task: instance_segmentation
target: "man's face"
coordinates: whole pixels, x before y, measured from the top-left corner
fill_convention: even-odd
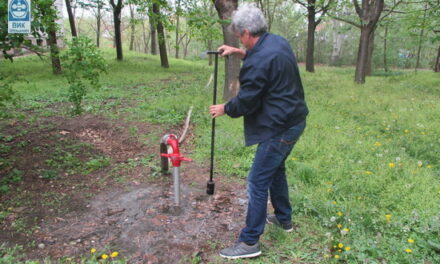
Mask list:
[[[249,31],[246,28],[243,33],[240,35],[239,33],[235,34],[236,37],[240,39],[240,41],[242,44],[246,49],[250,49],[252,48],[252,44],[250,36],[251,36]]]

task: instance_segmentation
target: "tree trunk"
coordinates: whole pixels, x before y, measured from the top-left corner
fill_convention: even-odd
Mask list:
[[[97,24],[96,39],[96,43],[97,47],[100,47],[100,42],[101,26],[101,11],[102,7],[98,4],[97,11],[98,13],[96,19],[97,17]]]
[[[72,37],[78,37],[75,24],[75,19],[72,11],[71,4],[70,0],[65,0],[67,12],[68,14]]]
[[[371,76],[372,74],[372,68],[373,70],[372,63],[373,59],[374,43],[375,34],[374,33],[374,29],[372,34],[370,34],[370,36],[368,46],[368,54],[366,68],[366,76]]]
[[[308,34],[307,43],[306,64],[306,71],[310,72],[314,72],[314,54],[315,34],[316,25],[315,20],[315,10],[314,6],[308,8]]]
[[[53,24],[49,27],[48,32],[48,40],[50,48],[50,55],[52,64],[53,74],[58,76],[61,72],[61,64],[59,56],[59,49],[57,43],[57,39],[56,24],[55,20],[54,20],[49,23]]]
[[[225,58],[225,77],[223,97],[224,100],[228,100],[235,96],[238,93],[240,85],[238,77],[239,77],[240,67],[240,59],[236,56],[229,56]],[[238,0],[213,0],[220,19],[229,20],[233,11],[236,10],[238,4]],[[239,41],[229,29],[229,25],[226,24],[222,24],[222,28],[224,40],[224,44],[230,46],[239,47]]]
[[[339,28],[340,24],[335,19],[333,22],[334,27],[333,30],[333,47],[330,61],[330,65],[333,66],[340,66],[341,64],[341,60],[340,58],[343,44],[344,40],[346,37],[346,35],[339,32]]]
[[[359,44],[357,60],[356,66],[355,81],[360,84],[366,83],[365,82],[365,77],[366,77],[368,54],[370,38],[371,31],[367,26],[363,26],[361,29],[360,43]]]
[[[385,28],[384,39],[384,43],[383,57],[384,71],[387,72],[388,72],[387,57],[387,44],[388,30],[388,26],[386,23]]]
[[[438,51],[438,52],[435,65],[434,70],[436,72],[440,72],[440,45]]]
[[[166,43],[166,39],[163,24],[160,18],[160,9],[159,4],[155,3],[153,3],[153,12],[155,15],[157,19],[157,29],[159,44],[159,49],[161,62],[161,66],[165,68],[169,68],[169,65],[167,56]]]
[[[417,73],[417,70],[420,66],[420,57],[422,45],[422,41],[423,39],[425,26],[427,10],[427,6],[425,5],[424,15],[423,18],[422,23],[422,27],[420,31],[419,40],[418,48],[417,52],[416,63],[415,70]]]
[[[355,82],[361,84],[365,83],[365,78],[367,74],[370,60],[370,72],[371,70],[371,61],[373,49],[370,44],[374,43],[374,32],[376,28],[377,23],[383,10],[384,4],[384,0],[362,0],[362,7],[359,5],[358,0],[353,0],[356,12],[361,20],[361,25],[359,26],[361,31],[356,68],[355,78]]]
[[[146,53],[148,53],[148,43],[149,41],[146,36],[147,34],[146,35],[145,23],[146,22],[142,21],[142,26],[143,36],[144,48],[143,52]]]
[[[188,53],[188,47],[191,41],[191,38],[188,33],[185,38],[186,38],[184,49],[184,58],[186,58]]]
[[[175,39],[176,37],[175,44],[175,58],[179,58],[179,39],[180,15],[180,0],[177,0],[176,15],[176,30]]]
[[[150,26],[151,44],[151,54],[153,55],[157,55],[157,43],[156,26],[156,19],[154,18],[154,14],[153,14],[149,16]]]
[[[130,39],[129,50],[132,51],[133,51],[134,47],[135,35],[135,15],[134,8],[130,3],[130,19],[131,17],[130,26],[131,30]]]
[[[115,43],[117,54],[117,60],[122,62],[123,58],[122,42],[121,29],[121,21],[122,1],[124,0],[117,0],[117,4],[114,3],[114,0],[110,0],[110,2],[113,8],[114,29],[115,31]]]

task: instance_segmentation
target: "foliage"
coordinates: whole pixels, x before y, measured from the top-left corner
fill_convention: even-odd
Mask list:
[[[73,114],[79,115],[82,112],[81,103],[84,97],[87,93],[87,90],[90,85],[93,88],[98,89],[100,86],[99,78],[101,73],[106,72],[107,66],[100,52],[89,38],[83,37],[73,38],[73,40],[68,44],[69,48],[62,57],[65,70],[65,75],[69,84],[69,101],[74,104]]]
[[[8,103],[13,103],[14,105],[17,101],[17,98],[15,93],[13,89],[12,88],[12,83],[13,81],[0,75],[0,109],[3,110]],[[2,116],[2,114],[0,114],[0,119]]]

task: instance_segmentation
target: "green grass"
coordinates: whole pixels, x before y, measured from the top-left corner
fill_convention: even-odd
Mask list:
[[[259,259],[229,262],[231,263],[337,263],[336,255],[347,263],[384,263],[435,263],[440,261],[440,256],[435,245],[440,243],[440,121],[440,75],[432,72],[401,72],[389,75],[380,74],[367,78],[366,85],[356,85],[353,81],[354,68],[319,67],[314,75],[301,69],[306,96],[310,111],[305,132],[287,162],[290,194],[294,210],[294,219],[299,225],[299,232],[289,236],[274,228],[269,228],[262,238],[264,254]],[[195,106],[192,122],[196,124],[195,151],[190,157],[208,165],[210,139],[210,118],[207,112],[212,96],[212,88],[204,88],[212,71],[204,61],[195,62],[170,59],[171,69],[161,69],[158,57],[126,52],[124,62],[115,62],[113,50],[104,50],[109,64],[109,74],[102,78],[103,87],[98,91],[90,91],[84,103],[86,113],[99,114],[131,121],[174,125],[181,124],[190,106]],[[42,116],[67,115],[66,81],[61,77],[53,77],[47,62],[41,62],[38,58],[29,57],[16,60],[13,64],[1,61],[0,74],[13,74],[19,76],[13,87],[22,98],[21,107]],[[216,171],[228,176],[244,179],[252,163],[254,147],[244,148],[242,120],[222,117],[217,120],[216,137]],[[106,164],[106,160],[98,157],[89,161],[88,171]],[[133,128],[130,132],[137,137],[138,131]],[[7,152],[8,148],[2,147],[2,152]],[[216,263],[224,263],[219,258]],[[192,261],[197,262],[198,255]]]

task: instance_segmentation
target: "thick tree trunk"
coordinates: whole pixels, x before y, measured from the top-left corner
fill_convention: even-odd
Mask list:
[[[438,51],[438,52],[435,65],[434,70],[436,72],[440,72],[440,45]]]
[[[360,44],[359,42],[359,44],[357,60],[356,66],[355,81],[360,84],[366,83],[365,82],[367,67],[368,54],[370,39],[371,29],[365,26],[361,28]]]
[[[375,39],[374,29],[372,34],[370,34],[370,36],[368,46],[368,54],[366,68],[366,76],[370,76],[372,75],[372,71],[373,67],[372,65],[374,48],[374,37]]]
[[[114,0],[110,0],[113,8],[114,29],[115,31],[115,43],[117,55],[117,60],[122,62],[123,58],[122,42],[121,29],[121,21],[122,1],[124,0],[117,0],[117,4],[114,3]]]
[[[240,85],[238,77],[239,77],[240,67],[240,59],[236,56],[229,56],[225,58],[225,77],[223,97],[224,100],[228,100],[235,96],[238,93]],[[238,4],[238,0],[213,0],[220,19],[226,20],[230,19],[233,11],[236,10]],[[229,25],[222,24],[222,28],[224,40],[224,44],[230,46],[239,47],[239,41],[229,29]]]
[[[50,48],[50,55],[52,64],[53,74],[58,76],[61,72],[61,64],[59,56],[59,49],[57,43],[56,23],[54,19],[53,21],[51,21],[52,27],[51,25],[48,31],[48,40]]]
[[[149,16],[150,26],[151,44],[151,54],[153,55],[157,55],[157,42],[156,25],[156,21],[153,14]]]
[[[75,24],[75,20],[71,5],[71,0],[65,0],[67,12],[68,14],[71,31],[72,38],[73,37],[78,37]]]
[[[134,47],[135,35],[135,15],[134,8],[130,3],[130,20],[131,18],[130,25],[131,30],[130,35],[130,39],[129,50],[132,51],[133,51]]]
[[[159,50],[161,62],[161,66],[165,68],[169,68],[169,65],[167,56],[166,43],[166,39],[163,24],[161,20],[162,19],[157,19],[156,23],[157,25],[157,29],[159,44]],[[156,16],[156,18],[160,18],[160,8],[158,4],[157,3],[153,3],[153,12]]]
[[[308,34],[307,43],[306,64],[306,71],[310,72],[314,72],[314,55],[315,35],[316,24],[315,21],[315,8],[313,7],[309,7],[308,10]]]

